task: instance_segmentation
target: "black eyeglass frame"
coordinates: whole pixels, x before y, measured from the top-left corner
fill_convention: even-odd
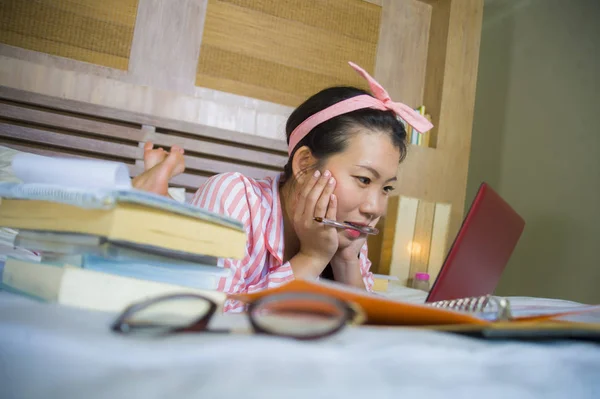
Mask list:
[[[347,325],[355,325],[362,324],[365,320],[364,312],[355,304],[346,302],[337,298],[320,294],[292,292],[277,294],[272,294],[258,299],[248,304],[247,314],[253,331],[258,334],[287,337],[302,340],[309,340],[318,339],[330,336],[338,332]],[[263,327],[255,319],[254,312],[266,303],[288,299],[306,299],[315,300],[333,305],[342,311],[342,317],[335,327],[321,334],[303,335],[283,334]],[[197,299],[205,301],[210,307],[203,316],[185,326],[177,327],[165,327],[161,335],[196,332],[222,333],[231,332],[228,330],[208,329],[208,325],[219,307],[217,303],[213,300],[203,295],[190,293],[179,293],[159,296],[131,304],[127,307],[123,311],[111,325],[110,329],[115,332],[127,335],[137,329],[143,329],[141,325],[130,325],[126,320],[137,312],[163,301],[182,299]]]

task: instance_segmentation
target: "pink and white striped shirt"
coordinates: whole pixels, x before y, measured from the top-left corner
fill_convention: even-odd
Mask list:
[[[283,262],[284,237],[283,230],[283,217],[279,197],[279,188],[280,175],[274,178],[269,177],[259,180],[246,177],[239,173],[223,173],[212,177],[201,187],[197,191],[191,203],[196,206],[237,219],[243,223],[247,238],[246,255],[242,260],[228,259],[219,259],[218,266],[231,269],[230,276],[221,278],[217,290],[229,293],[249,293],[279,286],[295,278],[289,261]],[[370,271],[371,263],[367,256],[367,243],[360,250],[360,268],[366,288],[371,291],[373,284],[373,277]],[[235,301],[226,301],[224,311],[244,311],[244,305]]]

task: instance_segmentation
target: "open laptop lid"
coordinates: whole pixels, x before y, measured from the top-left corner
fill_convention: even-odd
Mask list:
[[[449,251],[440,272],[429,293],[426,302],[480,296],[494,293],[495,289],[521,235],[525,225],[524,219],[485,182],[480,187],[475,198]]]

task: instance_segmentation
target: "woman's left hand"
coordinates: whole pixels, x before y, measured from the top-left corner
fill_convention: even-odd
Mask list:
[[[331,261],[331,265],[333,270],[335,280],[356,287],[365,289],[365,285],[360,266],[360,258],[359,260],[360,251],[366,242],[368,236],[364,235],[354,241],[349,245],[343,248],[338,249]]]

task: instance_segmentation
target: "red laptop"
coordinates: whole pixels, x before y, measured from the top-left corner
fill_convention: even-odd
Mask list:
[[[522,217],[485,182],[480,187],[477,194],[449,251],[440,272],[429,293],[426,302],[487,295],[493,294],[511,255],[524,229],[525,223]]]

